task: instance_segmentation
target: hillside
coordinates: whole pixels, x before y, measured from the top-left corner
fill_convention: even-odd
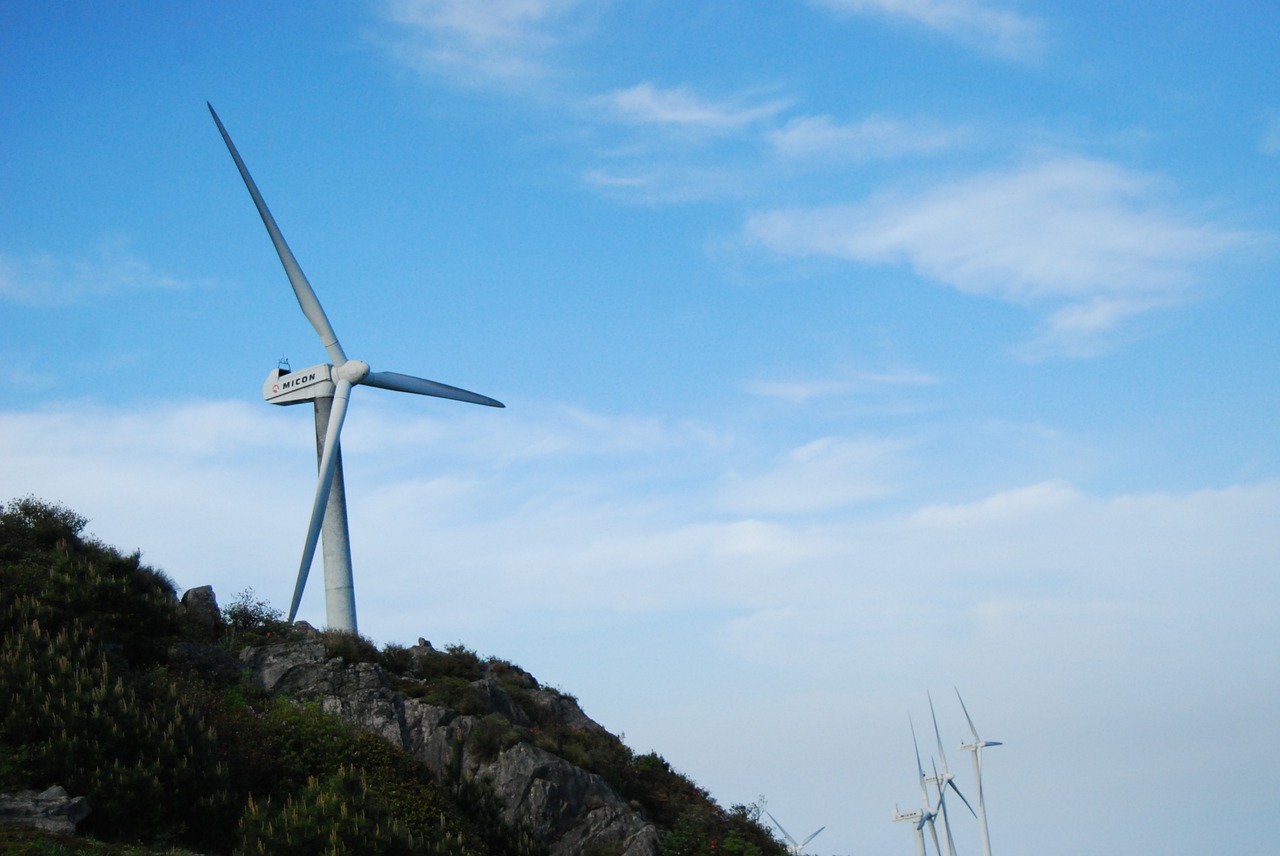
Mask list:
[[[513,663],[454,646],[440,652],[424,642],[408,647],[286,624],[272,607],[245,591],[220,610],[209,588],[192,589],[182,599],[167,576],[83,534],[86,520],[68,509],[27,497],[0,507],[0,700],[0,792],[41,791],[55,784],[92,806],[75,842],[45,833],[38,850],[30,834],[0,827],[0,852],[162,853],[176,846],[197,853],[319,853],[663,856],[784,854],[786,850],[759,823],[759,807],[736,805],[726,810],[657,754],[638,755],[584,714],[574,697],[547,687]]]

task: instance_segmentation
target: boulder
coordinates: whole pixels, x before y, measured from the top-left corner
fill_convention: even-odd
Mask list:
[[[32,790],[9,794],[0,794],[0,824],[31,827],[62,834],[74,834],[78,823],[91,813],[90,806],[84,797],[70,797],[62,787],[55,785],[42,792]]]
[[[188,590],[182,595],[181,602],[190,625],[195,628],[198,635],[207,641],[215,639],[220,635],[225,625],[213,588],[207,585]]]

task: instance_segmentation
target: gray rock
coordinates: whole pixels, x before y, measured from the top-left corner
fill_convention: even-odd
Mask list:
[[[495,761],[478,769],[477,774],[490,780],[505,807],[505,819],[509,822],[523,821],[531,826],[532,835],[549,844],[552,856],[572,856],[598,847],[629,856],[651,856],[658,852],[658,836],[656,828],[623,802],[599,776],[585,771],[544,750],[526,743],[520,743],[499,755]]]
[[[523,826],[549,847],[552,856],[569,856],[599,847],[628,856],[657,856],[659,835],[655,827],[622,799],[599,777],[527,742],[520,742],[493,757],[482,757],[472,740],[479,718],[398,694],[381,668],[370,663],[346,664],[339,658],[327,659],[323,642],[315,640],[246,649],[240,657],[254,679],[268,692],[319,701],[322,708],[361,728],[381,736],[423,761],[441,781],[489,781],[500,799],[507,822]],[[526,712],[491,672],[473,685],[486,710],[522,729],[530,728],[533,721],[604,733],[604,729],[585,715],[574,699],[556,691],[541,689],[531,675],[520,681],[521,695],[535,710]]]
[[[205,640],[212,640],[220,635],[225,625],[213,588],[207,585],[188,590],[182,596],[181,603],[191,624],[196,627]]]
[[[32,790],[9,794],[0,794],[0,824],[37,828],[61,834],[74,834],[78,823],[90,814],[91,810],[87,800],[83,797],[70,797],[62,787],[55,785],[42,792]]]
[[[534,724],[525,712],[515,701],[498,680],[492,677],[487,677],[472,684],[481,702],[488,712],[497,714],[519,727],[528,728]]]

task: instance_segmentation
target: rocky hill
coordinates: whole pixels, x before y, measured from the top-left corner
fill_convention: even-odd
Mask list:
[[[186,846],[202,853],[405,853],[663,856],[784,854],[785,849],[760,825],[757,806],[723,808],[656,754],[638,755],[584,714],[576,700],[503,659],[483,658],[463,646],[377,645],[362,637],[287,624],[271,606],[245,591],[223,609],[208,586],[178,595],[171,581],[139,560],[81,535],[86,521],[72,511],[31,498],[0,505],[0,700],[0,792],[44,797],[57,785],[76,800],[79,832],[97,839]],[[0,829],[0,852],[37,852],[7,848]]]

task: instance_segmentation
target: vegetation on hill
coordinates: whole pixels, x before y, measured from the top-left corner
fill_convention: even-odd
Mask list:
[[[0,791],[41,790],[55,783],[88,799],[94,810],[79,831],[102,844],[0,829],[0,853],[161,853],[176,845],[206,853],[267,854],[540,854],[545,849],[526,832],[504,823],[492,790],[460,776],[443,782],[409,754],[306,703],[268,697],[243,680],[176,651],[215,645],[229,651],[288,639],[294,631],[270,605],[246,591],[225,610],[225,624],[216,636],[178,603],[174,583],[162,573],[83,534],[86,519],[60,506],[25,497],[0,508]],[[723,808],[656,754],[637,755],[604,730],[567,727],[530,699],[537,682],[513,663],[481,657],[461,645],[423,655],[392,643],[380,649],[364,637],[325,633],[328,655],[381,665],[402,693],[470,715],[486,714],[475,682],[495,676],[533,724],[528,727],[489,713],[477,725],[478,746],[494,756],[520,741],[530,742],[600,776],[662,830],[661,856],[769,856],[786,852],[761,824],[756,806]]]

